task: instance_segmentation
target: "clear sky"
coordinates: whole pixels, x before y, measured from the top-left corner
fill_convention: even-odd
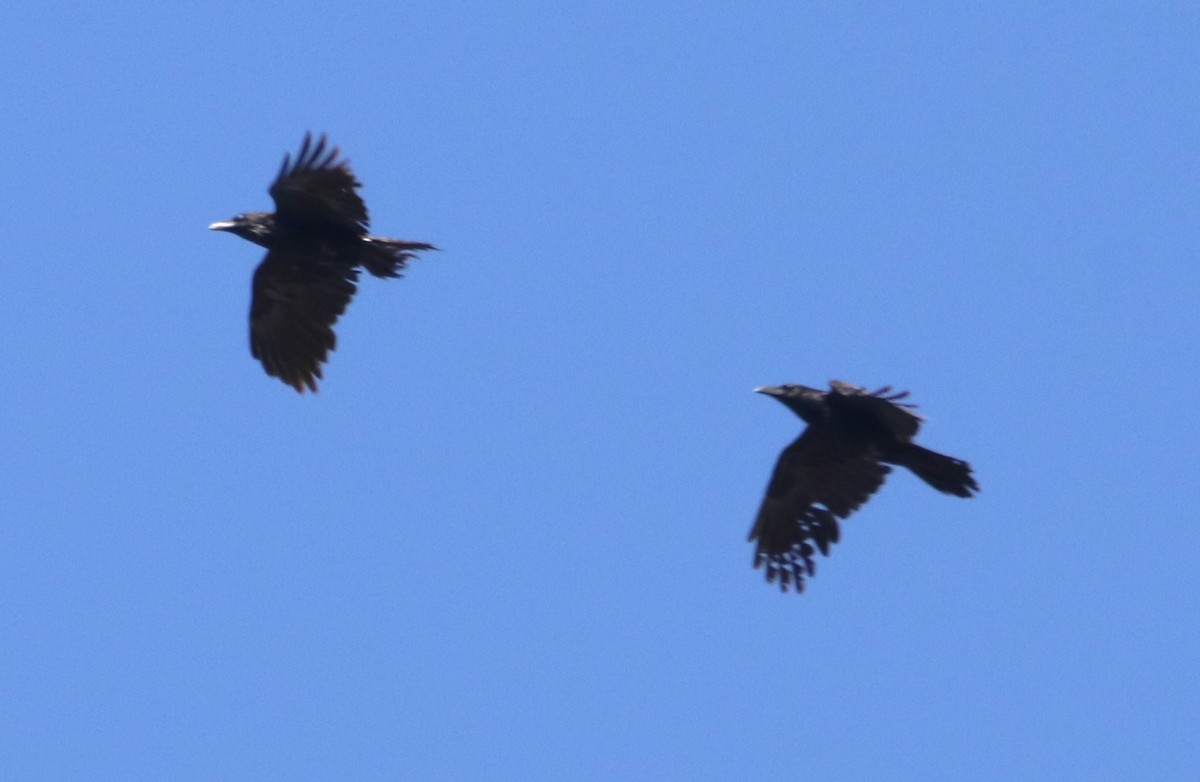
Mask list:
[[[932,780],[1200,780],[1200,582],[1197,258],[1200,236],[1200,7],[1195,3],[708,2],[47,3],[14,4],[0,29],[5,366],[0,394],[0,778],[7,780]],[[265,187],[307,130],[325,131],[354,163],[377,233],[439,244],[399,281],[367,280],[344,318],[320,394],[299,396],[249,357],[246,314],[258,248],[205,226],[241,211],[271,208]],[[928,419],[920,442],[971,461],[984,491],[971,501],[941,495],[902,472],[850,521],[803,596],[781,595],[752,570],[747,533],[775,458],[802,423],[754,386],[835,379],[910,389]]]

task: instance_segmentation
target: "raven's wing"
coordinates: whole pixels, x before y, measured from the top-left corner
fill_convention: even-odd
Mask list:
[[[865,502],[882,484],[890,468],[841,440],[830,427],[818,424],[809,426],[779,457],[748,539],[757,542],[754,560],[755,568],[765,565],[768,582],[778,578],[784,592],[791,583],[801,592],[804,575],[812,576],[814,569],[812,557],[816,549],[827,555],[829,546],[840,538],[837,518],[846,518]]]
[[[285,156],[278,174],[268,191],[276,204],[276,219],[285,224],[315,224],[364,237],[367,233],[368,213],[365,204],[355,191],[360,185],[350,170],[348,161],[340,158],[337,147],[328,147],[326,135],[321,135],[314,143],[310,134],[306,134],[294,163],[290,155]]]
[[[836,380],[830,383],[831,391],[826,398],[827,403],[834,409],[871,417],[882,424],[900,441],[909,441],[916,435],[924,418],[913,411],[914,405],[896,401],[908,397],[908,392],[891,393],[891,387],[885,387],[870,393],[864,388]]]
[[[321,365],[337,344],[333,327],[355,293],[358,273],[355,268],[320,258],[299,257],[289,252],[271,250],[254,273],[250,314],[250,342],[252,355],[260,361],[268,375],[277,377],[300,392],[317,390],[316,380],[322,377]]]

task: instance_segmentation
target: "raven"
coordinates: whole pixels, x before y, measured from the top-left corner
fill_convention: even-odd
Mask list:
[[[437,249],[431,244],[368,236],[368,210],[355,190],[361,186],[336,147],[328,148],[324,133],[314,143],[311,134],[306,134],[294,163],[287,154],[269,191],[277,209],[274,213],[250,212],[210,225],[209,229],[227,231],[268,249],[267,254],[254,273],[249,321],[251,354],[261,362],[267,374],[278,378],[301,393],[307,389],[316,392],[322,364],[337,344],[333,326],[356,292],[360,266],[377,278],[397,278],[416,251]]]
[[[781,453],[748,540],[757,541],[753,567],[765,566],[767,582],[778,580],[785,593],[790,583],[798,593],[804,589],[804,575],[814,575],[813,555],[817,549],[827,557],[830,545],[839,541],[838,519],[846,519],[880,488],[892,464],[906,467],[936,490],[966,498],[979,490],[968,463],[927,449],[912,442],[923,418],[912,411],[915,405],[899,401],[908,397],[908,391],[894,393],[886,386],[874,392],[840,381],[832,381],[828,392],[799,385],[758,388],[754,391],[776,398],[808,424],[802,434]]]

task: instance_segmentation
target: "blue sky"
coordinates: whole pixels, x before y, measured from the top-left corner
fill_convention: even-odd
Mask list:
[[[1197,360],[1200,217],[1200,9],[1189,3],[439,3],[398,4],[40,3],[11,8],[0,34],[6,179],[2,327],[8,356],[0,434],[0,778],[17,780],[508,779],[1128,780],[1200,778],[1200,683]],[[378,233],[439,244],[399,281],[366,280],[344,319],[320,394],[300,396],[265,374],[247,353],[246,310],[258,248],[205,227],[240,211],[270,207],[265,186],[307,130],[326,131],[352,161]],[[922,443],[972,461],[984,492],[971,502],[941,495],[900,472],[852,519],[803,596],[779,595],[753,570],[746,535],[774,460],[801,423],[753,386],[835,379],[910,389],[927,417]]]

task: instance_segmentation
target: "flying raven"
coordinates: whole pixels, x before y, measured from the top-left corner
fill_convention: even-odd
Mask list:
[[[757,542],[753,566],[765,566],[767,582],[778,580],[783,592],[792,584],[798,593],[804,588],[804,575],[814,575],[813,555],[817,549],[827,557],[830,545],[839,541],[838,519],[846,519],[880,488],[892,465],[904,466],[937,490],[965,498],[979,490],[968,463],[927,449],[912,442],[923,418],[912,411],[915,405],[901,402],[909,392],[892,393],[890,386],[873,392],[841,381],[832,381],[828,392],[799,385],[758,388],[754,391],[776,398],[808,424],[802,434],[781,453],[748,539]]]
[[[399,277],[415,251],[436,249],[431,244],[368,236],[368,209],[355,191],[360,185],[336,147],[328,148],[325,134],[313,142],[311,134],[306,134],[294,163],[288,154],[269,190],[277,211],[245,213],[209,226],[213,230],[228,231],[267,249],[267,254],[254,273],[250,314],[250,350],[268,373],[303,393],[306,388],[315,392],[322,364],[336,344],[333,326],[355,293],[360,267],[379,278]]]

